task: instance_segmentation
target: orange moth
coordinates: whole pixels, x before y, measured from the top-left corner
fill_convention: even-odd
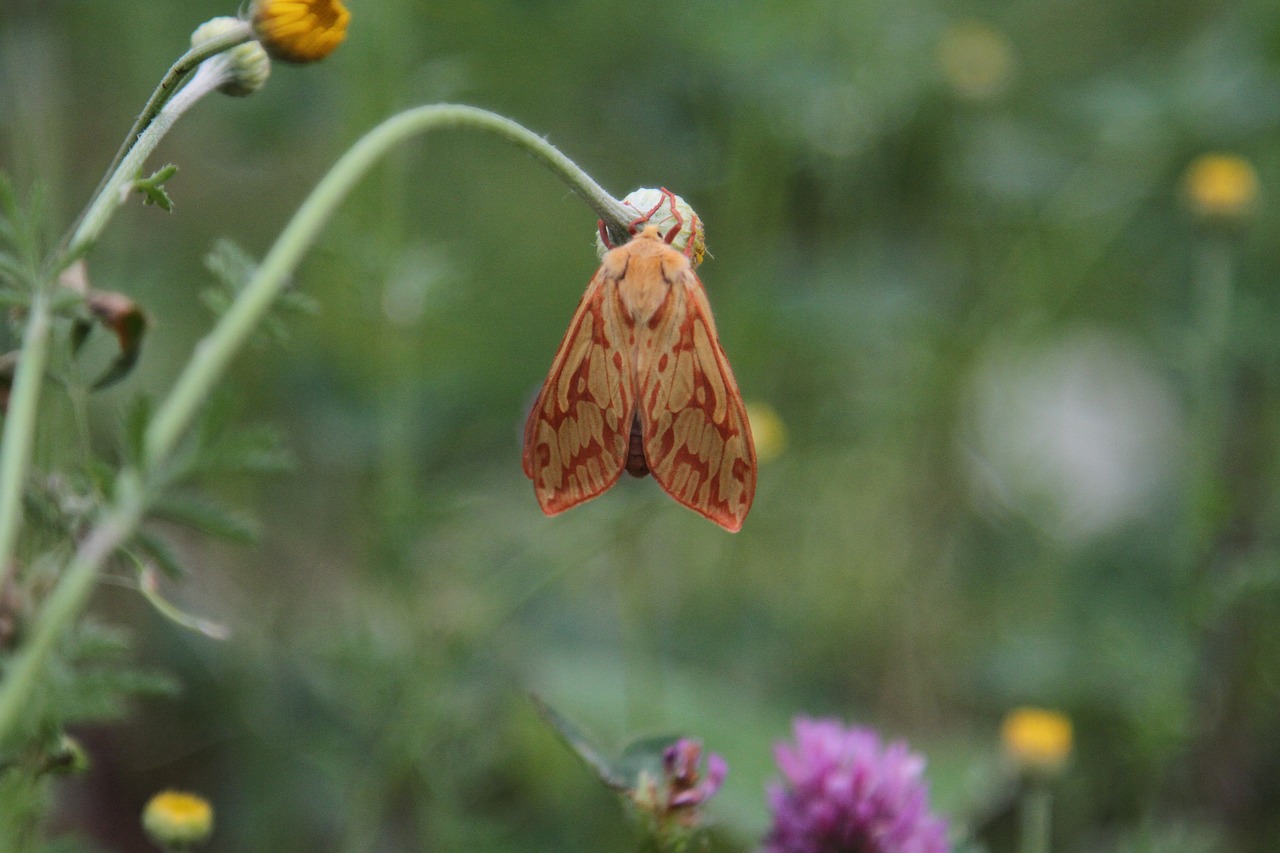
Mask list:
[[[638,477],[650,474],[670,497],[732,532],[739,530],[751,506],[756,484],[756,457],[746,411],[727,359],[719,343],[707,297],[689,259],[701,242],[688,238],[684,254],[669,244],[684,223],[671,192],[663,190],[677,221],[664,238],[657,225],[647,224],[627,244],[608,250],[578,306],[528,418],[524,434],[523,465],[543,512],[552,516],[603,493],[619,479],[623,470]],[[657,206],[632,226],[649,221]]]

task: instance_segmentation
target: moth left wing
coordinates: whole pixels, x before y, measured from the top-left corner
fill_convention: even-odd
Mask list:
[[[522,462],[525,474],[533,480],[536,496],[545,514],[555,515],[605,491],[617,481],[626,462],[634,410],[634,397],[629,357],[625,352],[627,322],[621,309],[615,281],[607,277],[603,266],[591,280],[558,350],[549,373],[526,422]]]

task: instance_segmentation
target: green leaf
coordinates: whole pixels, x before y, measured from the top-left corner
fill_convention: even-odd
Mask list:
[[[144,205],[154,204],[167,212],[171,212],[173,204],[163,185],[177,172],[177,167],[171,163],[154,172],[150,177],[136,179],[133,183],[134,188],[144,195]]]
[[[616,772],[633,785],[642,773],[647,773],[651,778],[660,779],[663,774],[663,755],[666,749],[679,740],[679,736],[653,736],[637,740],[628,745],[615,765]]]
[[[42,267],[42,223],[45,209],[43,195],[39,185],[34,186],[24,204],[7,178],[0,174],[0,243],[10,248],[19,284],[31,284],[33,272]]]
[[[139,530],[133,537],[132,547],[140,551],[147,557],[167,576],[171,578],[179,578],[186,575],[187,571],[168,541],[162,537],[147,530]]]
[[[57,288],[50,295],[50,310],[60,315],[75,312],[81,312],[85,305],[85,295],[65,288]]]
[[[119,352],[106,369],[90,386],[92,390],[100,390],[114,384],[127,376],[135,366],[140,356],[143,339],[150,324],[146,315],[132,299],[120,293],[105,291],[92,291],[83,299],[84,303],[94,318],[104,327],[114,333],[119,347]],[[86,319],[80,318],[72,324],[71,345],[73,354],[78,353],[93,328]]]
[[[295,466],[294,455],[285,447],[278,430],[264,425],[243,427],[236,424],[238,409],[235,398],[228,394],[218,394],[204,407],[188,441],[184,442],[181,461],[174,469],[183,477],[214,474],[277,474],[290,472]]]
[[[4,280],[12,286],[25,289],[29,287],[29,271],[18,260],[8,253],[0,252],[0,280]]]
[[[16,308],[20,309],[24,309],[28,307],[30,303],[30,297],[26,292],[0,291],[0,309],[8,310]]]
[[[240,429],[219,437],[204,448],[194,464],[194,470],[204,474],[214,473],[225,474],[232,473],[273,474],[288,473],[294,469],[296,460],[291,452],[284,447],[279,433],[271,427],[259,426]]]
[[[247,544],[254,544],[262,534],[258,524],[253,520],[228,508],[204,495],[179,492],[166,495],[157,503],[152,512],[153,517],[186,525],[210,535]]]
[[[130,660],[128,637],[122,631],[89,621],[81,624],[71,635],[65,647],[65,660],[62,666],[55,668],[50,681],[53,694],[48,705],[57,710],[65,723],[121,719],[127,711],[126,698],[137,694],[171,694],[176,691],[176,683],[166,676],[134,668]]]
[[[141,592],[151,605],[163,616],[179,626],[202,634],[214,640],[226,640],[231,634],[226,626],[185,612],[162,596],[159,590],[158,578],[153,568],[143,566],[139,572],[139,584]]]
[[[205,259],[206,266],[215,276],[220,283],[201,292],[201,300],[217,316],[224,314],[255,272],[258,265],[256,259],[230,240],[224,238],[217,240]],[[259,343],[264,339],[277,342],[287,341],[287,320],[299,315],[311,316],[319,313],[319,302],[308,295],[290,289],[284,291],[276,300],[271,311],[261,322],[260,330],[255,333],[255,343]]]
[[[12,385],[17,369],[20,351],[11,351],[0,356],[0,413],[7,413]]]
[[[16,194],[7,174],[0,172],[0,239],[12,244],[14,236],[14,224],[21,219],[21,210]]]
[[[592,771],[605,786],[617,792],[623,792],[629,789],[629,781],[625,774],[621,773],[581,731],[547,704],[537,693],[530,693],[530,698],[541,716],[569,747]]]
[[[204,260],[206,266],[229,292],[233,294],[241,291],[258,266],[255,258],[230,239],[222,238],[216,241]]]
[[[72,323],[70,338],[70,344],[72,355],[78,354],[91,333],[94,325],[86,319],[82,318],[77,318]]]
[[[154,403],[149,395],[142,394],[134,398],[126,413],[123,433],[125,458],[129,463],[140,467],[144,458],[145,442],[145,435],[154,410]]]

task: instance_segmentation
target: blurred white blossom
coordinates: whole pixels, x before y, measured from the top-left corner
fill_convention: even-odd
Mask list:
[[[1171,388],[1133,343],[1091,328],[1034,346],[995,346],[978,362],[970,397],[971,437],[967,447],[975,495],[985,505],[997,504],[1026,514],[1057,535],[1069,540],[1090,538],[1140,516],[1153,507],[1178,466],[1181,432],[1179,411]]]

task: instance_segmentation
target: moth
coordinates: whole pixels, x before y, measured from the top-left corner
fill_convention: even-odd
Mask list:
[[[656,225],[647,225],[628,242],[607,252],[575,312],[525,426],[522,464],[544,513],[552,516],[597,496],[615,484],[624,470],[637,478],[650,474],[673,499],[734,533],[741,528],[755,493],[757,461],[746,411],[728,360],[719,342],[706,294],[687,256],[669,245],[679,226],[664,238]]]

